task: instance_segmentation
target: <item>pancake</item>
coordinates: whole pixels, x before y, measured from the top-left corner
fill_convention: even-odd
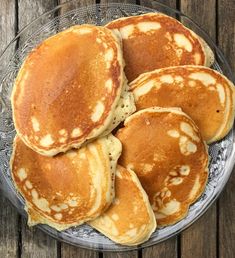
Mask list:
[[[208,175],[208,158],[207,147],[204,142],[197,127],[191,118],[177,108],[159,108],[155,107],[142,110],[137,112],[126,119],[124,124],[124,128],[118,130],[116,136],[121,141],[123,148],[122,154],[119,159],[118,163],[123,166],[134,171],[138,177],[149,198],[152,207],[159,227],[173,224],[185,217],[191,204],[197,200],[204,190]]]
[[[127,87],[125,76],[123,70],[124,64],[122,56],[122,52],[119,39],[111,30],[101,27],[89,25],[81,25],[72,27],[49,38],[44,41],[28,55],[21,68],[15,82],[12,94],[12,105],[14,122],[17,133],[26,145],[42,155],[52,156],[60,152],[64,152],[72,148],[79,148],[86,140],[95,138],[103,133],[113,122],[114,113],[121,102],[120,98],[121,94],[126,94],[125,88]],[[128,107],[126,113],[130,112],[134,108],[134,104],[128,102]],[[108,129],[106,133],[111,132]]]
[[[115,198],[112,204],[101,216],[94,220],[87,223],[115,242],[124,245],[136,245],[147,241],[156,228],[156,221],[147,196],[134,172],[126,169],[118,165],[117,169],[115,183]]]
[[[221,139],[227,134],[233,125],[235,108],[235,89],[233,84],[227,78],[216,71],[202,66],[183,66],[181,67],[171,67],[157,70],[147,73],[141,75],[129,85],[134,94],[137,110],[139,110],[154,106],[167,107],[179,107],[193,119],[199,128],[203,138],[208,144]]]
[[[70,227],[79,225],[86,221],[97,217],[108,208],[112,201],[114,196],[114,180],[117,160],[121,152],[121,144],[115,137],[110,134],[93,142],[78,150],[71,150],[64,154],[59,154],[54,157],[45,157],[35,152],[24,144],[18,136],[15,138],[11,164],[12,177],[16,188],[21,194],[25,200],[25,209],[28,214],[28,224],[31,226],[41,223],[46,224],[60,231]]]
[[[213,53],[206,43],[193,32],[187,28],[181,23],[172,17],[159,13],[149,13],[142,15],[122,18],[112,21],[105,26],[110,29],[117,30],[121,33],[123,41],[123,53],[126,64],[125,71],[128,80],[131,81],[138,77],[142,73],[165,67],[191,64],[192,65],[204,65],[209,66],[213,63],[214,59]]]

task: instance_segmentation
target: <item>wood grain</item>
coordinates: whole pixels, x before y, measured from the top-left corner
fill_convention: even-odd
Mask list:
[[[26,224],[26,220],[22,218],[22,251],[21,256],[25,258],[31,257],[38,258],[53,258],[57,256],[57,242],[52,238],[46,235],[46,234],[35,228],[29,228]],[[56,1],[49,1],[39,0],[35,1],[27,0],[19,0],[18,4],[19,8],[18,10],[19,18],[18,24],[20,29],[21,29],[38,17],[42,14],[52,9],[56,6]]]
[[[208,258],[216,258],[216,204],[214,204],[201,218],[188,229],[184,231],[181,235],[181,258],[203,257]]]
[[[0,1],[0,54],[3,52],[6,47],[14,37],[16,35],[17,25],[17,21],[15,13],[16,7],[16,5],[15,0],[10,0],[8,1]],[[0,72],[1,70],[1,65],[0,67]],[[6,60],[8,59],[7,57]]]
[[[48,236],[43,232],[35,227],[29,228],[27,224],[26,218],[22,218],[22,244],[21,257],[26,258],[53,258],[57,257],[57,245],[56,241],[52,238]]]
[[[2,192],[0,190],[0,257],[14,258],[17,257],[18,251],[18,218],[19,216],[16,211],[5,197],[2,196]],[[0,54],[4,50],[8,43],[14,38],[16,31],[17,24],[15,17],[15,0],[10,0],[8,1],[0,1]]]
[[[235,14],[235,1],[233,0],[218,0],[218,8],[217,12],[218,16],[218,28],[217,30],[218,34],[217,38],[219,47],[221,48],[233,71],[234,74],[235,70]]]
[[[156,245],[152,247],[146,248],[142,250],[142,257],[144,258],[148,258],[152,257],[153,258],[157,257],[162,258],[177,258],[178,256],[178,248],[177,241],[178,243],[177,237],[175,237],[170,239]]]
[[[168,6],[172,8],[176,8],[177,2],[177,0],[159,0],[156,2],[159,2]],[[157,7],[156,6],[154,2],[155,1],[144,0],[140,0],[140,4],[141,4],[148,7],[153,8]]]
[[[140,4],[145,6],[151,8],[168,15],[173,17],[176,18],[175,13],[168,9],[170,8],[167,7],[170,7],[174,9],[178,8],[177,7],[178,0],[164,0],[154,1],[144,0],[140,0]],[[161,4],[165,4],[163,6],[159,5],[158,2]]]
[[[103,257],[106,258],[133,258],[142,257],[140,256],[142,255],[138,256],[138,252],[136,251],[132,251],[128,252],[122,252],[118,253],[106,252],[103,253]]]
[[[18,216],[19,216],[16,211],[5,197],[3,197],[1,191],[0,194],[0,257],[12,258],[16,258],[18,253]]]
[[[134,0],[122,0],[124,1],[120,0],[100,0],[100,3],[113,3],[111,2],[118,3],[123,3],[136,4],[136,1]]]
[[[219,219],[218,250],[218,254],[220,258],[226,258],[235,257],[235,193],[235,169],[234,169],[230,179],[223,192],[219,200],[219,206],[218,213]],[[218,0],[218,26],[217,30],[218,34],[217,36],[218,44],[224,53],[226,58],[231,66],[234,76],[235,72],[235,15],[234,17],[235,9],[235,1],[223,0]]]
[[[57,2],[56,0],[46,0],[48,1],[42,0],[33,1],[29,0],[18,0],[19,12],[19,29],[21,29],[23,28],[35,19],[39,17],[42,14],[48,11],[53,9],[56,6]]]
[[[61,258],[99,258],[99,253],[91,250],[87,250],[85,249],[79,248],[63,243],[61,243]]]
[[[220,258],[228,258],[235,257],[235,203],[234,199],[235,193],[235,188],[234,190],[235,180],[235,170],[234,168],[232,175],[221,196],[219,200],[219,208],[218,212],[219,218],[219,227],[218,231],[219,233],[217,237],[218,237],[218,253]]]
[[[96,3],[96,0],[78,0],[80,1],[76,1],[69,3],[68,8],[66,5],[61,9],[60,14],[65,14],[67,12],[77,8],[91,5]],[[67,2],[67,0],[58,0],[58,4],[62,4]]]
[[[213,205],[205,215],[191,227],[187,230],[181,234],[181,258],[202,257],[212,258],[216,257],[216,236],[217,232],[216,227],[216,205]],[[180,6],[182,12],[191,18],[196,22],[215,40],[216,30],[216,23],[215,19],[216,15],[216,0],[210,0],[206,1],[202,0],[189,1],[185,0],[181,0]]]
[[[216,1],[214,0],[206,0],[208,1],[200,0],[189,1],[187,0],[181,0],[180,2],[181,12],[188,16],[194,21],[211,36],[211,38],[215,40],[216,30]]]
[[[2,52],[10,41],[13,39],[16,33],[16,27],[17,23],[15,15],[15,11],[16,5],[14,0],[10,0],[8,1],[0,1],[0,52]]]

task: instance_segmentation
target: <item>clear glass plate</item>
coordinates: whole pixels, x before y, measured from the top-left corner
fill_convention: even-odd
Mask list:
[[[0,187],[6,196],[23,216],[27,216],[24,210],[24,200],[16,191],[13,184],[10,173],[9,164],[12,148],[12,143],[15,133],[12,117],[10,101],[10,97],[14,80],[21,65],[27,54],[37,45],[43,40],[52,35],[73,25],[78,24],[89,23],[103,25],[114,19],[129,15],[136,15],[151,12],[162,12],[178,19],[203,38],[210,46],[214,51],[216,59],[213,68],[224,74],[232,80],[232,73],[226,61],[221,52],[204,31],[190,19],[181,13],[154,1],[150,1],[152,8],[131,4],[125,4],[115,3],[86,6],[79,5],[78,1],[73,1],[59,6],[41,16],[22,30],[8,46],[0,58],[0,161]],[[118,251],[133,250],[150,246],[160,242],[179,233],[194,222],[205,212],[218,196],[224,187],[231,173],[235,160],[235,148],[234,127],[227,136],[221,141],[211,145],[209,151],[211,157],[209,173],[209,179],[205,191],[199,200],[190,207],[188,215],[182,220],[174,225],[157,229],[148,241],[141,245],[134,247],[127,247],[116,244],[98,232],[87,225],[84,225],[59,232],[54,229],[44,225],[37,226],[48,234],[59,240],[81,247],[102,251]]]

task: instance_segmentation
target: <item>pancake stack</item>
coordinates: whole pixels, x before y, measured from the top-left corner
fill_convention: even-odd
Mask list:
[[[60,231],[86,222],[112,240],[117,243],[131,246],[140,244],[148,240],[157,227],[172,225],[187,216],[189,207],[198,199],[205,189],[208,177],[208,144],[221,139],[229,132],[233,124],[235,108],[235,96],[234,85],[224,76],[208,67],[214,62],[213,52],[201,38],[174,18],[158,13],[149,13],[144,15],[126,17],[112,21],[103,27],[91,25],[76,25],[45,40],[26,57],[16,78],[11,97],[14,122],[17,134],[14,141],[11,162],[12,178],[16,188],[25,200],[25,209],[28,215],[28,225],[46,224]]]

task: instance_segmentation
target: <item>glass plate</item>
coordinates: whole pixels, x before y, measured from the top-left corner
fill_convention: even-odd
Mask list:
[[[81,6],[76,0],[59,6],[41,16],[22,30],[8,46],[0,58],[0,166],[0,187],[7,197],[22,215],[26,216],[24,209],[24,200],[16,191],[13,184],[10,173],[9,164],[12,148],[12,143],[15,133],[12,117],[10,101],[10,97],[14,80],[21,65],[24,59],[31,50],[43,40],[52,35],[73,25],[78,24],[89,23],[103,25],[114,19],[129,15],[136,15],[151,12],[162,12],[178,19],[203,38],[214,51],[216,59],[213,68],[224,74],[232,80],[232,73],[226,61],[221,52],[204,31],[190,19],[178,11],[174,10],[154,1],[150,1],[152,8],[131,4],[122,4],[118,3],[100,4],[88,6]],[[222,141],[212,144],[209,149],[210,157],[211,155],[209,174],[209,179],[205,191],[197,202],[190,207],[188,215],[182,220],[174,225],[157,229],[148,241],[135,247],[127,247],[116,244],[98,232],[87,225],[71,228],[60,233],[54,229],[44,225],[39,225],[38,228],[57,239],[80,247],[102,251],[118,251],[133,250],[150,246],[160,242],[177,234],[190,225],[200,217],[216,199],[224,187],[231,173],[235,160],[235,151],[234,128]]]

